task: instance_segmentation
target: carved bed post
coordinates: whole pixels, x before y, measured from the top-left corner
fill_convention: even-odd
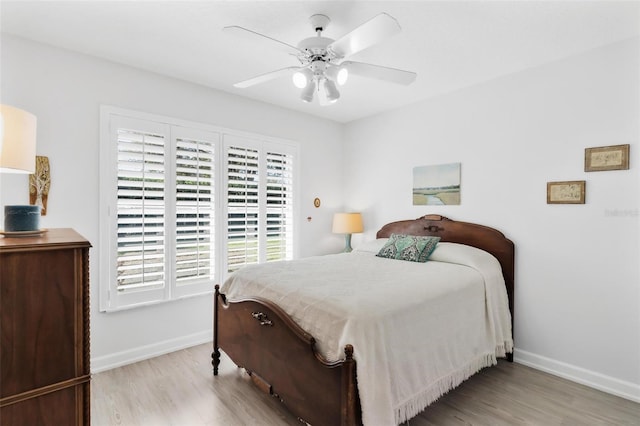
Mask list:
[[[218,369],[220,362],[220,353],[218,343],[218,312],[220,292],[219,291],[220,286],[217,283],[215,286],[214,300],[213,335],[213,350],[212,355],[213,374],[218,376]]]
[[[353,356],[353,346],[348,343],[345,347],[344,351],[346,358],[342,366],[342,389],[343,393],[342,398],[342,407],[341,426],[354,426],[360,424],[360,411],[359,396],[357,388],[357,384],[355,380],[356,376],[356,365]]]

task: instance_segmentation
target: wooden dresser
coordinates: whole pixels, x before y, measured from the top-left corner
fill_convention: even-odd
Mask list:
[[[89,253],[90,243],[72,229],[51,229],[40,237],[0,238],[0,426],[46,425],[90,425],[89,312]]]

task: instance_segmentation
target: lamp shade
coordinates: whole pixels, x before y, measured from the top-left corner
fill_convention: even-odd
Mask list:
[[[312,79],[306,86],[302,91],[301,95],[301,99],[305,102],[309,103],[313,101],[314,92],[316,88],[316,83]]]
[[[337,83],[341,86],[345,84],[347,80],[349,75],[348,70],[345,66],[334,66],[325,71],[328,78]]]
[[[293,74],[292,78],[294,85],[298,88],[303,89],[312,81],[313,77],[313,73],[307,68]]]
[[[331,103],[335,102],[339,99],[340,95],[340,94],[334,82],[328,79],[324,79],[324,87],[326,95],[327,100]]]
[[[355,233],[359,233],[363,232],[363,227],[362,218],[360,213],[338,213],[334,214],[332,230],[333,233],[350,234]]]
[[[0,172],[23,173],[34,173],[36,161],[36,117],[32,114],[20,109],[6,105],[0,105]]]

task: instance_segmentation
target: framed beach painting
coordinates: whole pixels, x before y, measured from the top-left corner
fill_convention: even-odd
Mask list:
[[[449,164],[433,165],[413,167],[413,205],[460,205],[460,187],[461,163],[451,163]]]

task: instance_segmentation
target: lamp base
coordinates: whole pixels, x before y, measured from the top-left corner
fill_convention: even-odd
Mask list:
[[[345,253],[353,252],[352,251],[351,242],[351,238],[352,234],[345,234],[345,247],[343,251]]]
[[[4,211],[5,211],[4,224],[4,232],[38,231],[40,224],[40,216],[41,208],[36,205],[6,205]]]

